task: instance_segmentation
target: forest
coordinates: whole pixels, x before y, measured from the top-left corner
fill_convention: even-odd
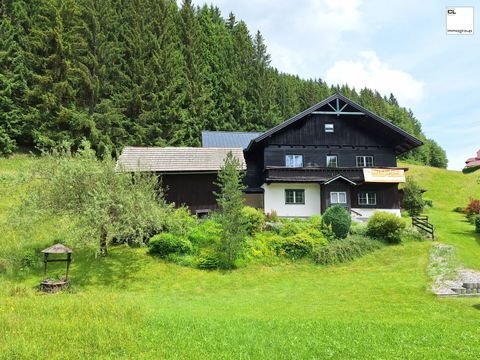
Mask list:
[[[437,167],[447,167],[446,153],[434,140],[426,138],[420,123],[411,110],[401,106],[392,94],[386,97],[371,89],[353,89],[346,86],[330,86],[320,79],[303,79],[295,75],[281,72],[272,66],[266,43],[260,32],[250,32],[246,24],[231,13],[225,18],[215,6],[197,6],[186,0],[180,6],[173,0],[37,0],[33,2],[21,0],[0,0],[0,154],[8,155],[16,151],[47,151],[52,149],[75,150],[85,138],[91,143],[98,156],[109,154],[116,156],[123,146],[200,146],[200,130],[263,131],[285,120],[337,91],[423,140],[425,145],[401,156],[405,160]]]

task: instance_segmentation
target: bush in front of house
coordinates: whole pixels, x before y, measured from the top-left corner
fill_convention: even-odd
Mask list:
[[[306,224],[305,225],[303,220],[299,220],[293,219],[295,220],[284,219],[282,222],[283,224],[280,229],[279,234],[284,237],[287,237],[295,235],[301,232],[305,229],[307,225]]]
[[[220,259],[218,252],[212,249],[202,249],[196,259],[196,264],[197,268],[201,269],[210,270],[217,269],[221,267],[221,263],[222,259]]]
[[[347,210],[343,206],[335,205],[328,208],[325,212],[322,217],[322,226],[331,228],[331,230],[338,239],[344,239],[348,234],[350,229],[351,223],[351,217]]]
[[[188,238],[192,244],[195,250],[202,248],[209,247],[216,247],[220,242],[221,237],[222,233],[222,227],[219,223],[212,219],[208,219],[201,222],[189,232]]]
[[[401,236],[402,241],[424,241],[426,238],[426,236],[420,232],[420,231],[413,227],[410,227],[403,230]]]
[[[304,232],[289,236],[282,239],[279,245],[280,253],[292,259],[298,259],[310,255],[315,244],[315,240],[311,236],[305,232]]]
[[[401,237],[402,231],[405,227],[405,224],[402,219],[393,214],[387,212],[377,211],[369,218],[367,225],[367,235],[373,238],[377,239],[382,240],[390,244],[396,244],[401,242]]]
[[[153,236],[150,240],[148,244],[150,253],[161,257],[165,257],[171,254],[186,254],[191,252],[193,248],[191,242],[187,238],[177,235],[170,233],[160,233],[160,234]]]
[[[420,187],[411,177],[407,177],[404,188],[403,189],[404,193],[403,202],[403,206],[408,212],[410,216],[417,216],[421,214],[425,206],[425,202],[422,197],[422,191]]]
[[[172,211],[166,219],[165,228],[167,232],[177,235],[186,236],[194,229],[197,224],[197,218],[191,214],[189,209],[185,207],[180,207]]]
[[[475,229],[476,233],[479,233],[480,235],[480,215],[476,215],[475,218]]]
[[[313,259],[315,263],[323,265],[330,265],[352,261],[356,258],[361,257],[376,250],[381,248],[384,245],[378,241],[365,236],[358,235],[354,235],[341,240],[337,240],[330,243],[325,246],[316,247],[313,252]]]
[[[468,220],[473,224],[475,224],[475,217],[480,214],[480,200],[478,199],[470,199],[469,203],[465,209],[464,210],[465,213]]]
[[[265,226],[265,214],[261,211],[252,207],[246,206],[242,210],[242,215],[244,219],[244,223],[246,228],[246,230],[249,235],[253,235],[263,230]]]
[[[366,236],[367,234],[367,224],[363,222],[352,222],[352,224],[350,228],[350,234],[353,235],[359,235]]]

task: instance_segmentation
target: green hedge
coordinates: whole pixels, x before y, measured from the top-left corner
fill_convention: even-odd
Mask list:
[[[351,261],[357,258],[374,251],[382,247],[382,243],[364,236],[357,235],[341,240],[337,240],[332,242],[325,246],[316,248],[313,253],[313,259],[317,264],[328,265],[347,262]]]
[[[151,238],[148,244],[150,253],[161,257],[165,257],[169,255],[174,253],[179,254],[186,254],[192,252],[192,245],[190,241],[184,237],[176,235],[169,233],[161,233]]]

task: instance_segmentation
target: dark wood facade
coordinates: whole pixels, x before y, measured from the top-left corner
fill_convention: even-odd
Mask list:
[[[413,137],[390,123],[340,95],[336,94],[253,139],[244,150],[244,156],[247,168],[245,180],[246,186],[246,197],[248,204],[257,207],[267,207],[266,188],[270,183],[281,183],[291,187],[293,183],[312,183],[319,184],[314,197],[319,197],[317,204],[322,212],[329,207],[332,192],[346,193],[347,207],[364,209],[400,209],[398,183],[365,182],[363,166],[357,163],[357,157],[371,157],[374,162],[367,167],[392,169],[397,166],[396,156],[404,152],[421,145],[421,141]],[[214,185],[218,172],[200,173],[185,172],[174,174],[161,174],[167,201],[173,202],[178,206],[187,205],[194,213],[198,210],[215,209],[217,206],[214,194],[219,189]],[[286,160],[287,155],[301,155],[303,160],[302,166],[294,167],[287,167]],[[366,205],[359,204],[359,195],[375,193],[375,203]],[[277,188],[273,199],[268,200],[269,207],[273,204],[282,205],[284,194],[279,193]],[[337,167],[328,167],[327,156],[337,156]]]
[[[213,173],[193,173],[159,174],[162,186],[165,193],[165,198],[167,202],[175,203],[177,207],[184,205],[188,206],[192,213],[194,214],[198,211],[202,212],[208,210],[213,210],[217,208],[214,192],[218,192],[218,187],[214,184],[217,180],[217,172]]]
[[[420,146],[421,142],[385,120],[378,117],[340,95],[336,95],[277,126],[251,142],[245,153],[248,168],[246,180],[248,191],[258,191],[264,184],[277,183],[320,183],[322,213],[330,204],[330,193],[341,191],[347,194],[347,206],[353,208],[365,208],[400,209],[398,183],[364,183],[363,167],[357,163],[357,157],[371,157],[374,161],[368,167],[381,168],[395,168],[397,164],[396,155],[415,147]],[[376,199],[375,205],[359,205],[359,193],[375,193]],[[287,155],[302,155],[303,166],[293,168],[287,167],[286,160]],[[337,167],[327,167],[327,156],[337,156]],[[347,180],[331,181],[340,175]],[[326,132],[326,126],[333,130]]]

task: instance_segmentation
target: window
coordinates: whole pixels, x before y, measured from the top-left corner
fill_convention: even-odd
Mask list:
[[[333,204],[345,204],[347,203],[347,199],[346,192],[330,192],[330,203]]]
[[[358,201],[359,205],[376,205],[376,193],[370,192],[363,192],[358,194]]]
[[[299,167],[303,167],[303,155],[286,155],[285,158],[285,163],[286,167],[294,168]]]
[[[301,189],[286,189],[285,192],[285,203],[288,204],[305,204],[305,190]]]
[[[337,155],[327,155],[326,157],[326,161],[327,167],[338,167],[338,162]]]
[[[334,131],[334,124],[332,123],[326,123],[324,126],[325,133],[333,133]]]
[[[374,165],[373,160],[373,156],[356,156],[356,166],[359,167],[373,167]]]

